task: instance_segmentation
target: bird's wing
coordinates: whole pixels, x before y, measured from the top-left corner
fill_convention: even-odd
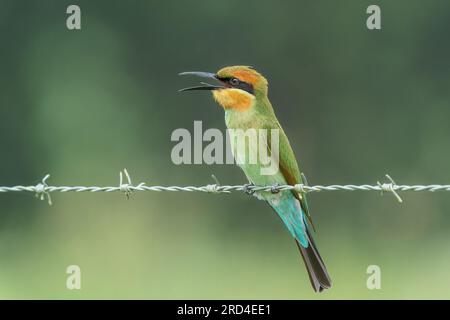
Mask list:
[[[279,169],[285,180],[286,180],[287,184],[292,185],[304,183],[302,178],[300,172],[295,156],[288,139],[281,126],[278,122],[276,126],[279,131]],[[292,192],[295,197],[299,201],[303,211],[308,219],[308,220],[314,231],[315,229],[309,211],[306,196],[305,194],[301,194],[292,189]],[[268,151],[271,155],[271,134],[268,134]],[[270,126],[273,128],[266,128],[269,129],[273,129],[274,126]]]

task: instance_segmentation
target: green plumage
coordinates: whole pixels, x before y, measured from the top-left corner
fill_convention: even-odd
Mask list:
[[[292,149],[287,137],[277,119],[272,106],[268,98],[268,83],[266,79],[252,68],[244,66],[234,66],[221,69],[216,74],[201,72],[192,72],[182,73],[213,78],[221,82],[221,86],[206,85],[187,88],[183,91],[198,90],[211,90],[215,99],[225,110],[225,121],[228,129],[237,129],[244,133],[250,129],[255,130],[265,129],[268,139],[260,139],[258,134],[257,143],[245,143],[245,148],[239,148],[238,136],[232,135],[232,150],[237,164],[241,167],[250,183],[257,185],[291,185],[303,183],[298,165]],[[296,242],[306,266],[313,289],[317,292],[331,287],[331,280],[322,259],[319,254],[309,229],[313,227],[305,195],[300,194],[295,191],[283,191],[278,193],[266,192],[261,192],[254,194],[260,199],[265,201],[274,209],[285,225]],[[269,157],[276,148],[275,141],[271,141],[271,132],[274,128],[278,133],[279,162],[277,170],[271,174],[262,174],[262,170],[265,166],[258,157],[252,159],[249,155],[253,153],[259,155],[260,150],[266,150]]]
[[[230,109],[226,110],[225,121],[228,129],[266,129],[269,133],[271,129],[278,129],[279,135],[279,171],[273,175],[261,175],[261,163],[249,164],[248,149],[252,146],[246,146],[245,154],[240,154],[240,149],[236,148],[237,142],[234,143],[235,147],[233,149],[235,158],[245,158],[244,164],[239,164],[249,181],[256,185],[294,184],[303,183],[296,159],[288,139],[277,119],[267,96],[256,100],[253,106],[245,111]],[[309,274],[311,284],[316,292],[331,287],[331,281],[322,259],[317,250],[310,232],[307,220],[312,224],[305,195],[298,194],[294,191],[285,191],[278,193],[264,192],[257,194],[258,198],[266,201],[277,213],[291,234],[297,242]],[[270,138],[266,146],[271,152],[271,143]],[[258,141],[258,148],[263,147],[264,141]]]

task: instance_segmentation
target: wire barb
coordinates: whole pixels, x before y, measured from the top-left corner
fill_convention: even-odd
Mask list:
[[[35,196],[41,200],[41,201],[45,200],[46,197],[48,201],[48,203],[51,207],[52,203],[52,202],[50,194],[48,190],[47,190],[49,187],[47,183],[46,182],[47,180],[50,176],[50,174],[47,174],[42,180],[42,181],[35,186]]]
[[[383,184],[378,181],[377,182],[377,183],[380,188],[382,192],[391,192],[396,198],[399,202],[399,203],[403,203],[403,201],[402,199],[396,191],[396,190],[398,187],[394,180],[387,174],[386,173],[386,178],[391,182],[389,183],[383,183]]]
[[[222,193],[230,193],[230,191],[223,190],[222,192],[220,189],[221,185],[219,181],[215,175],[213,173],[211,176],[215,182],[215,184],[209,184],[205,186],[205,192],[212,193],[217,193],[215,194]]]
[[[306,194],[308,191],[307,186],[308,188],[308,182],[306,177],[303,172],[302,174],[301,172],[301,179],[303,183],[299,184],[297,184],[294,186],[294,190],[302,194]]]
[[[137,187],[133,186],[131,178],[126,168],[124,168],[123,171],[119,171],[119,179],[120,177],[119,184],[119,190],[125,194],[128,201],[130,198],[132,193],[137,190],[142,191],[142,187],[146,184],[144,183],[140,183]],[[122,176],[125,176],[127,180],[127,183],[123,183],[124,177]]]

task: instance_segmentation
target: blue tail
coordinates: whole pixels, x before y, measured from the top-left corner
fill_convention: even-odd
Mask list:
[[[289,192],[285,192],[280,194],[280,198],[275,200],[269,200],[269,203],[279,216],[293,237],[306,249],[309,245],[307,230],[307,226],[305,216],[299,203],[297,199]]]
[[[286,192],[279,194],[279,198],[273,198],[267,201],[272,206],[286,226],[291,234],[295,239],[305,264],[313,288],[316,292],[320,292],[331,287],[331,281],[324,263],[317,249],[313,239],[308,229],[309,228],[304,213],[298,200],[293,196],[291,192]]]

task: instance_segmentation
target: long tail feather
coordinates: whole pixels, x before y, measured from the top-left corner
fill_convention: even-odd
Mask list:
[[[296,239],[296,243],[299,249],[305,264],[313,289],[317,292],[321,292],[325,289],[331,288],[332,282],[325,265],[317,249],[313,239],[308,230],[307,232],[308,240],[309,244],[307,248],[303,247]]]
[[[331,280],[324,263],[319,253],[309,229],[307,221],[304,217],[300,203],[292,197],[293,198],[283,199],[274,203],[269,202],[269,204],[275,211],[295,239],[305,264],[313,289],[317,292],[321,292],[325,289],[331,288]]]

